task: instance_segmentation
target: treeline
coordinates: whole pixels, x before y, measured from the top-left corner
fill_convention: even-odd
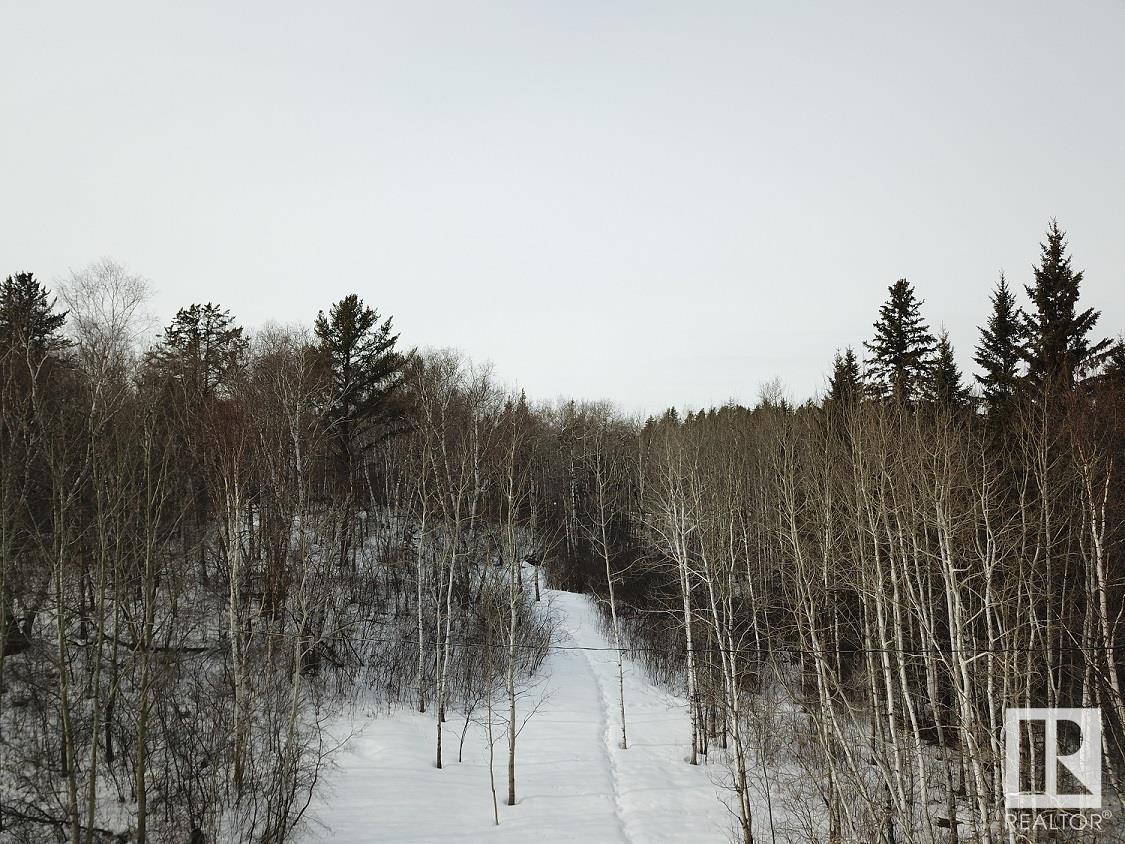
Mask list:
[[[939,409],[917,414],[897,405],[863,400],[842,406],[727,408],[682,422],[670,418],[652,423],[618,460],[625,476],[610,523],[621,543],[587,576],[609,603],[608,583],[617,580],[612,625],[653,673],[683,686],[692,705],[691,759],[698,762],[718,745],[732,766],[730,784],[745,838],[838,841],[946,841],[950,819],[975,840],[1003,840],[1003,712],[1007,706],[1098,706],[1103,711],[1109,795],[1118,788],[1124,718],[1120,667],[1122,594],[1121,517],[1122,393],[1120,387],[1092,386],[1064,397],[1045,398],[1013,413],[1000,434],[982,420]],[[750,811],[772,802],[771,814]],[[1027,775],[1042,784],[1042,770]]]
[[[1125,716],[1120,661],[1125,580],[1122,549],[1125,372],[1121,344],[1092,338],[1098,312],[1078,309],[1081,273],[1072,270],[1061,230],[1052,223],[1022,311],[1002,277],[977,349],[979,393],[965,386],[946,334],[933,337],[909,282],[896,281],[876,320],[863,365],[850,349],[837,356],[826,398],[795,407],[772,385],[753,410],[734,405],[680,416],[673,409],[637,428],[601,411],[587,415],[574,465],[577,476],[569,569],[604,599],[607,626],[653,673],[683,687],[691,706],[690,762],[697,763],[719,748],[742,841],[1006,841],[1003,783],[1005,707],[1099,707],[1103,715],[1107,806],[1120,794]],[[1024,783],[1042,785],[1046,772],[1034,766],[1023,772]],[[1042,748],[1042,726],[1028,729],[1027,744]]]
[[[1023,310],[1002,278],[976,352],[979,390],[966,386],[947,336],[930,332],[909,282],[892,284],[862,362],[852,349],[837,355],[826,396],[796,406],[772,387],[753,408],[733,406],[633,422],[603,403],[534,404],[458,354],[404,349],[390,322],[354,295],[342,297],[306,327],[268,327],[250,335],[218,304],[188,305],[144,348],[146,282],[105,261],[71,277],[53,294],[28,273],[10,276],[0,290],[0,841],[289,841],[300,827],[333,745],[328,719],[359,694],[426,713],[434,720],[434,764],[441,768],[463,749],[447,745],[474,718],[485,718],[506,769],[507,802],[517,802],[518,729],[534,712],[536,673],[552,642],[550,614],[537,607],[541,582],[595,594],[611,641],[655,676],[686,693],[691,715],[686,760],[721,762],[742,841],[1002,841],[1001,722],[1005,706],[1100,706],[1111,790],[1119,792],[1125,713],[1118,662],[1123,581],[1121,551],[1123,346],[1093,337],[1098,312],[1079,308],[1080,273],[1071,268],[1062,231],[1052,223]],[[619,683],[621,747],[628,748],[628,702]]]
[[[434,713],[437,767],[452,753],[441,744],[449,709],[468,719],[496,706],[497,743],[507,736],[508,802],[516,801],[516,737],[532,710],[529,691],[552,636],[545,614],[534,610],[539,578],[525,579],[546,549],[543,444],[547,423],[488,373],[451,354],[402,351],[391,324],[354,295],[343,297],[306,328],[265,328],[250,337],[221,306],[197,303],[181,309],[150,348],[141,348],[147,284],[106,261],[66,280],[55,299],[31,273],[12,275],[0,287],[0,631],[0,840],[278,842],[294,837],[331,751],[344,737],[326,730],[328,719],[358,697]]]

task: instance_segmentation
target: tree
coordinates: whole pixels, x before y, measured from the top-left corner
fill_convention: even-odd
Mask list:
[[[48,300],[47,290],[34,278],[33,273],[25,272],[9,276],[0,287],[0,336],[7,352],[14,352],[27,357],[37,363],[48,355],[61,352],[69,345],[61,333],[68,313],[55,311],[56,300]]]
[[[981,386],[984,400],[989,414],[995,417],[1006,410],[1016,393],[1019,383],[1019,365],[1024,355],[1019,311],[1002,272],[999,281],[991,297],[992,311],[987,326],[980,329],[980,340],[976,348],[975,362],[981,367],[983,373],[975,376]]]
[[[585,527],[592,551],[604,565],[613,646],[617,665],[618,699],[621,722],[621,749],[628,749],[628,742],[624,682],[624,654],[622,629],[617,596],[617,585],[627,575],[617,560],[614,534],[624,508],[623,493],[628,479],[628,456],[629,429],[616,420],[610,407],[594,407],[587,432],[584,437],[583,457],[589,478],[589,500],[590,514]]]
[[[356,294],[350,294],[331,306],[327,315],[322,311],[318,314],[314,328],[320,354],[331,375],[328,415],[335,431],[341,455],[350,469],[354,458],[353,449],[361,435],[360,426],[392,425],[400,416],[401,408],[395,400],[403,383],[403,373],[407,358],[396,349],[398,334],[392,334],[392,318],[388,317],[380,323],[380,313],[364,304]]]
[[[443,767],[443,725],[446,719],[457,629],[454,625],[461,599],[467,600],[473,548],[480,548],[485,493],[494,479],[490,470],[496,465],[499,411],[503,398],[492,379],[490,368],[473,368],[454,352],[442,352],[426,357],[414,358],[410,370],[413,424],[408,435],[419,441],[423,472],[427,463],[433,477],[426,483],[436,504],[433,519],[442,528],[420,538],[419,553],[425,550],[434,561],[434,603],[435,679],[433,696],[436,728],[435,766]],[[424,576],[420,564],[417,577]]]
[[[78,272],[71,272],[69,279],[59,285],[59,295],[68,308],[68,333],[74,342],[79,364],[93,379],[104,379],[111,373],[123,370],[133,359],[137,343],[151,325],[144,306],[151,294],[150,284],[143,277],[131,274],[123,267],[106,258],[90,265]]]
[[[827,400],[837,406],[847,406],[860,397],[860,393],[862,386],[862,379],[858,362],[853,350],[849,345],[842,354],[837,352],[834,359],[833,371],[830,382]]]
[[[1026,344],[1024,356],[1028,364],[1028,377],[1033,385],[1056,384],[1065,388],[1072,387],[1076,375],[1097,364],[1110,342],[1107,338],[1091,344],[1088,338],[1100,315],[1100,311],[1089,309],[1076,312],[1083,273],[1072,268],[1064,232],[1053,218],[1048,226],[1046,242],[1041,244],[1040,264],[1033,268],[1035,283],[1025,287],[1033,308],[1032,312],[1022,314],[1021,318]]]
[[[31,557],[24,543],[31,543],[50,516],[51,489],[43,456],[45,407],[58,414],[69,394],[71,369],[67,365],[57,366],[70,345],[61,333],[68,314],[55,310],[56,301],[49,299],[46,289],[29,273],[19,273],[0,283],[0,673],[5,653],[17,653],[28,646],[37,613],[46,595],[46,587],[31,588],[32,583],[40,584],[46,569],[26,562]]]
[[[165,329],[156,347],[149,354],[149,361],[167,376],[181,383],[184,389],[194,397],[209,398],[230,385],[230,380],[244,362],[248,347],[242,328],[236,324],[229,311],[215,304],[208,303],[203,305],[195,304],[179,310],[173,320]]]
[[[962,410],[968,405],[970,397],[968,390],[961,382],[961,374],[956,362],[953,348],[947,332],[943,328],[938,339],[936,349],[931,365],[927,387],[928,398],[936,405],[951,410]]]
[[[249,343],[229,312],[214,303],[196,304],[179,310],[146,357],[145,373],[155,381],[152,387],[162,393],[164,404],[180,419],[168,422],[182,457],[177,463],[178,481],[189,504],[185,527],[190,525],[195,535],[201,578],[205,584],[208,578],[205,539],[215,502],[204,479],[212,445],[207,437],[212,415],[219,411],[218,405],[236,392],[236,382],[247,362]]]
[[[891,398],[896,404],[912,404],[920,397],[928,372],[928,361],[934,349],[934,339],[920,314],[921,300],[917,299],[913,288],[904,277],[888,287],[890,295],[887,301],[880,309],[879,320],[874,323],[875,336],[872,342],[863,344],[870,354],[867,360],[872,392],[878,397]]]
[[[1119,337],[1108,351],[1106,357],[1106,363],[1105,376],[1107,380],[1120,386],[1125,386],[1125,338]]]
[[[508,611],[507,654],[505,684],[508,700],[508,790],[507,805],[516,806],[516,744],[519,733],[517,721],[517,693],[516,688],[522,609],[526,598],[520,568],[526,556],[527,534],[521,517],[529,502],[531,486],[526,456],[530,417],[525,402],[513,407],[509,398],[499,420],[500,436],[498,460],[500,505],[499,510],[502,528],[501,559],[508,567],[507,588]]]
[[[389,429],[400,414],[400,406],[395,399],[402,385],[406,358],[395,349],[399,335],[391,333],[392,319],[388,318],[380,323],[378,312],[366,306],[356,294],[350,294],[331,306],[328,316],[321,310],[314,324],[318,355],[325,370],[328,387],[325,414],[333,444],[337,470],[342,474],[343,504],[339,526],[339,560],[344,566],[352,552],[353,513],[357,471],[361,456],[371,443],[370,432],[379,426]]]

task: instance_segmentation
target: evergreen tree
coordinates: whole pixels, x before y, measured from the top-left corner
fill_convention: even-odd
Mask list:
[[[954,351],[947,332],[943,329],[939,336],[930,369],[927,390],[929,400],[938,406],[951,410],[961,410],[968,406],[970,398],[969,390],[961,383],[961,374],[956,363]]]
[[[1105,365],[1104,380],[1115,385],[1120,389],[1125,390],[1125,338],[1119,337],[1107,351],[1105,358]]]
[[[1019,311],[1002,272],[999,282],[991,298],[992,312],[986,327],[980,329],[980,338],[974,359],[984,372],[975,378],[980,383],[985,403],[990,415],[996,416],[1005,412],[1016,393],[1019,382],[1018,368],[1024,355]]]
[[[314,328],[322,361],[330,374],[329,417],[339,442],[342,454],[350,465],[354,447],[362,432],[359,428],[370,429],[376,426],[392,427],[402,414],[400,404],[396,401],[402,382],[407,358],[396,349],[398,334],[392,334],[392,317],[381,321],[378,312],[366,306],[356,294],[350,294],[331,306],[329,313],[319,312]]]
[[[1096,364],[1109,345],[1109,339],[1090,344],[1088,337],[1101,313],[1093,309],[1076,312],[1083,272],[1073,270],[1063,229],[1052,219],[1047,232],[1047,241],[1041,244],[1041,263],[1033,268],[1035,283],[1025,288],[1032,304],[1032,312],[1021,314],[1026,345],[1024,356],[1028,364],[1028,378],[1036,386],[1048,383],[1068,388],[1073,386],[1076,375]]]
[[[149,362],[161,373],[180,382],[192,396],[210,397],[229,385],[232,377],[244,363],[249,344],[241,327],[236,324],[229,311],[215,304],[208,303],[203,305],[195,304],[178,311],[174,319],[165,329],[155,348],[148,355]]]
[[[328,314],[319,312],[313,327],[317,341],[316,353],[325,369],[328,394],[325,410],[334,444],[337,467],[342,484],[342,504],[338,554],[342,567],[352,562],[355,492],[357,475],[363,453],[373,440],[371,433],[378,428],[393,433],[404,412],[398,399],[408,359],[396,350],[398,335],[392,333],[392,318],[383,320],[355,294],[349,294],[331,306]]]
[[[60,353],[70,345],[61,334],[68,313],[55,311],[56,300],[49,300],[46,289],[35,279],[33,274],[25,272],[9,276],[0,286],[0,342],[4,344],[3,352],[26,356],[36,364],[48,355]]]
[[[827,400],[837,406],[849,405],[861,397],[862,379],[858,361],[852,348],[848,346],[842,354],[837,352],[834,359],[834,365]]]
[[[907,404],[913,403],[921,397],[928,373],[928,361],[934,349],[934,339],[920,314],[921,301],[917,299],[912,287],[905,278],[897,281],[889,287],[889,299],[880,309],[879,320],[874,323],[875,336],[872,342],[863,344],[870,354],[867,360],[870,388],[876,397],[888,397],[898,403]]]

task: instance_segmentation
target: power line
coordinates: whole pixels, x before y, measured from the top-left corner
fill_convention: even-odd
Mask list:
[[[940,657],[967,656],[973,657],[991,654],[1024,653],[1114,653],[1125,649],[1120,645],[1095,646],[1067,645],[1054,648],[1019,646],[967,649],[932,649],[928,651],[893,648],[842,647],[837,650],[808,649],[791,646],[773,646],[761,649],[751,647],[734,649],[722,647],[691,648],[693,653],[722,653],[745,656],[756,652],[765,656],[773,654],[815,656],[823,658],[841,655],[891,654],[923,658],[929,655]],[[569,651],[639,653],[674,653],[681,649],[652,646],[584,646],[552,643],[544,645],[517,643],[514,648],[524,650]],[[420,640],[391,637],[351,636],[339,632],[328,636],[314,637],[321,641],[343,641],[373,644],[392,644],[418,646]],[[504,640],[492,643],[466,639],[452,639],[447,642],[450,647],[467,648],[510,648]],[[251,634],[289,638],[312,638],[305,634],[288,631],[256,631]],[[420,642],[423,646],[430,645],[444,647],[447,643],[439,639]]]

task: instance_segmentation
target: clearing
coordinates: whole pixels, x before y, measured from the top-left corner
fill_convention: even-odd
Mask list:
[[[539,684],[521,700],[521,716],[538,701],[539,706],[518,737],[516,762],[517,806],[505,806],[507,745],[500,712],[495,712],[495,770],[501,825],[494,827],[489,783],[487,737],[483,724],[471,724],[465,740],[463,762],[456,762],[464,716],[450,711],[445,726],[445,769],[434,767],[434,714],[398,710],[376,714],[358,708],[352,717],[340,720],[339,729],[356,733],[340,752],[310,810],[306,840],[350,844],[364,842],[533,841],[578,841],[593,842],[728,841],[734,819],[722,801],[727,773],[716,753],[711,766],[686,764],[691,729],[684,700],[651,684],[640,667],[626,664],[625,693],[629,749],[621,749],[615,653],[608,648],[592,597],[544,589],[543,597],[558,622],[559,649],[553,649],[539,672]]]

